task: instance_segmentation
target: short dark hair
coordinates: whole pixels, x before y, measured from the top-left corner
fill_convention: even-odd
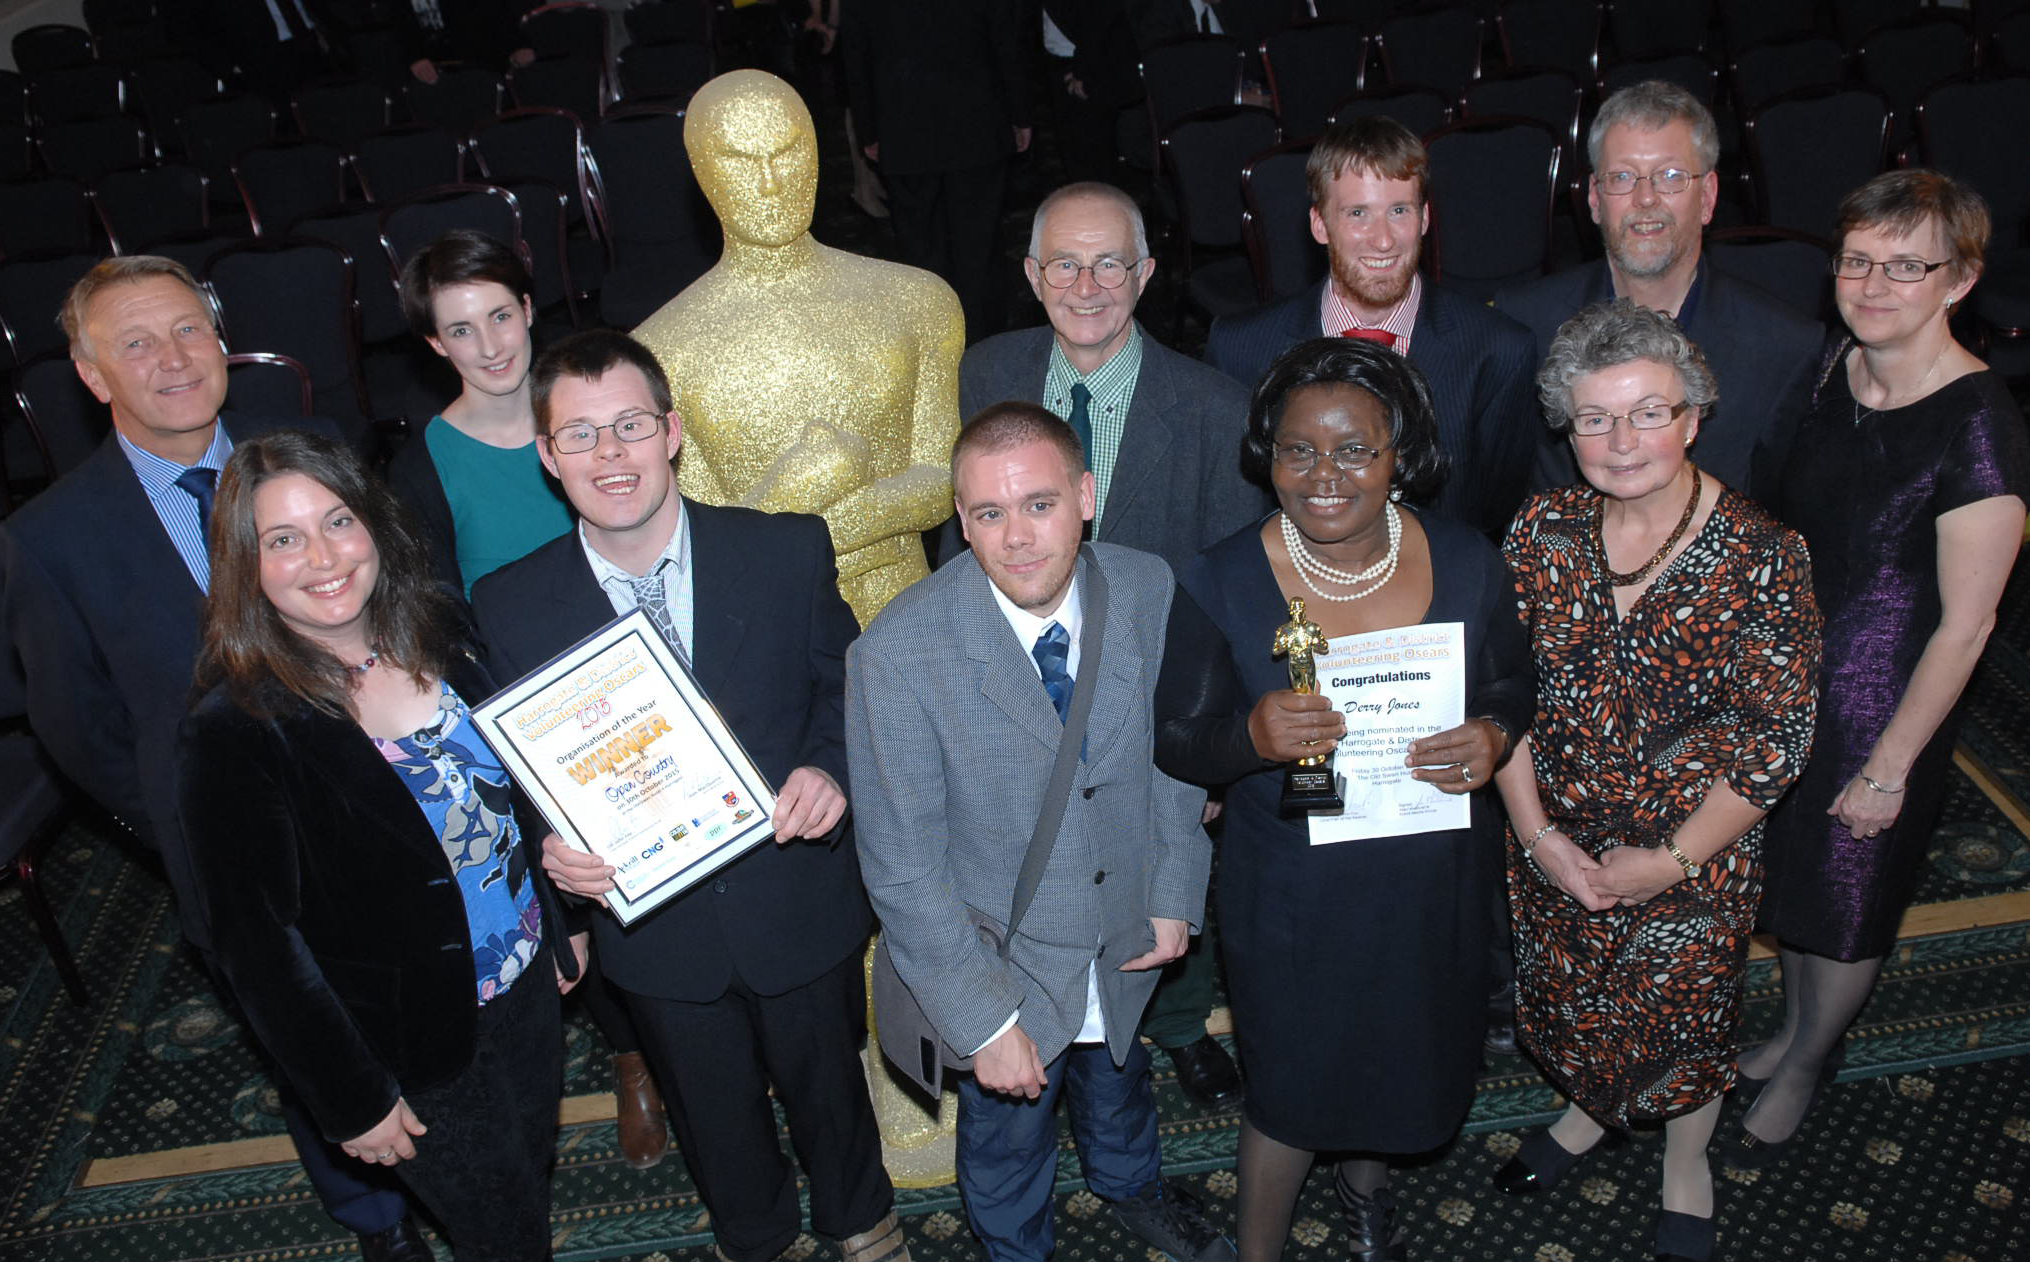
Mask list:
[[[669,381],[654,353],[627,334],[608,329],[596,329],[569,335],[538,356],[531,377],[531,401],[540,434],[547,434],[550,429],[549,404],[554,385],[562,376],[595,381],[617,366],[633,366],[643,374],[659,417],[675,408]]]
[[[1972,187],[1944,173],[1926,168],[1904,168],[1879,174],[1849,193],[1841,202],[1837,211],[1835,250],[1843,249],[1845,236],[1856,229],[1872,227],[1907,236],[1928,223],[1936,224],[1942,245],[1952,254],[1954,280],[1981,271],[1991,231],[1991,216],[1985,200]]]
[[[1003,451],[1034,441],[1049,442],[1059,449],[1074,480],[1087,471],[1086,454],[1077,436],[1068,423],[1040,405],[1024,401],[1010,400],[986,406],[965,422],[953,446],[949,468],[955,491],[960,463],[967,455]]]
[[[463,636],[456,600],[434,577],[427,551],[398,501],[347,446],[302,430],[281,430],[237,443],[218,482],[209,528],[211,574],[196,681],[201,692],[224,682],[241,708],[262,718],[275,714],[288,694],[334,716],[348,715],[355,676],[331,654],[290,629],[261,589],[261,547],[254,504],[260,486],[277,477],[296,473],[320,483],[342,502],[368,532],[378,553],[378,577],[364,609],[370,645],[385,665],[407,672],[419,685],[443,675]]]
[[[1379,114],[1352,117],[1330,124],[1312,147],[1306,166],[1306,178],[1313,208],[1324,211],[1332,182],[1348,170],[1365,171],[1385,179],[1415,181],[1419,203],[1428,200],[1429,159],[1421,140],[1399,121]]]
[[[1240,455],[1243,473],[1258,482],[1269,486],[1275,434],[1290,395],[1301,388],[1325,385],[1347,385],[1366,391],[1380,402],[1388,416],[1391,449],[1396,453],[1392,483],[1415,501],[1435,491],[1447,472],[1447,459],[1438,442],[1438,427],[1430,389],[1422,372],[1405,357],[1367,340],[1321,337],[1295,344],[1276,359],[1252,394]]]
[[[419,337],[435,337],[437,330],[431,301],[439,290],[460,284],[497,283],[508,289],[520,302],[533,295],[533,282],[525,265],[512,247],[483,232],[459,227],[446,232],[412,255],[402,269],[399,288],[403,313],[412,331]]]

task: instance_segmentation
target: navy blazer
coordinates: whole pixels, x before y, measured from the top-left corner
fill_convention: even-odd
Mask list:
[[[211,913],[216,961],[248,1021],[328,1139],[342,1143],[378,1125],[404,1093],[447,1081],[471,1064],[477,1036],[476,972],[464,899],[439,838],[408,788],[359,725],[283,694],[272,719],[250,716],[222,685],[203,697],[183,723],[178,747],[179,813],[200,897]],[[541,820],[517,800],[521,846],[506,857],[510,889],[532,880],[552,947],[570,930],[540,867]],[[475,660],[455,657],[446,679],[469,705],[491,694],[493,682]],[[555,986],[552,965],[541,954],[517,985]],[[576,976],[570,951],[557,951],[556,966]]]
[[[171,542],[115,436],[110,433],[95,453],[0,524],[0,627],[23,680],[30,724],[62,772],[159,852],[179,905],[185,935],[203,951],[209,942],[175,816],[173,742],[191,697],[193,667],[200,645],[203,595]],[[227,412],[220,417],[229,437],[238,442],[281,428],[303,428],[334,439],[340,435],[328,422],[295,418],[276,421]]]
[[[1248,412],[1248,392],[1238,382],[1158,343],[1143,332],[1141,368],[1122,435],[1096,539],[1158,554],[1177,570],[1201,551],[1274,507],[1268,492],[1240,474],[1240,449]],[[1019,400],[1040,404],[1055,334],[1049,325],[995,335],[967,349],[960,368],[960,411],[967,417],[996,402]]]
[[[1441,514],[1476,526],[1495,538],[1503,534],[1525,494],[1526,476],[1540,429],[1533,382],[1537,355],[1527,329],[1488,307],[1444,289],[1426,278],[1408,356],[1428,380],[1437,414],[1440,444],[1450,463],[1450,472],[1430,503]],[[1206,354],[1207,362],[1252,388],[1258,384],[1276,358],[1297,342],[1321,336],[1320,312],[1325,280],[1290,297],[1247,312],[1218,318],[1211,327]]]
[[[1773,503],[1774,487],[1804,414],[1825,341],[1824,326],[1763,291],[1700,262],[1699,294],[1683,330],[1703,353],[1719,384],[1719,402],[1701,424],[1694,448],[1695,462],[1722,482],[1764,503]],[[1495,295],[1495,306],[1528,326],[1536,338],[1540,362],[1561,324],[1587,305],[1614,297],[1608,265],[1604,261],[1582,265]],[[1579,475],[1566,437],[1539,425],[1530,490],[1545,490],[1575,482]]]
[[[764,776],[775,787],[797,766],[816,766],[847,786],[843,722],[844,654],[859,628],[839,592],[829,531],[819,517],[700,505],[686,498],[695,602],[692,663],[695,676]],[[812,981],[863,947],[872,923],[850,837],[843,828],[829,841],[766,842],[627,928],[603,913],[592,920],[604,972],[628,992],[690,1002],[708,1002],[724,994],[734,974],[760,995],[777,995]],[[473,590],[473,611],[495,675],[505,683],[521,677],[614,619],[610,600],[596,581],[575,528],[523,558],[481,578]]]

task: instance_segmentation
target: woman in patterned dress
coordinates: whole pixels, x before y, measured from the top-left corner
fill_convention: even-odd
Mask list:
[[[1978,279],[1989,232],[1989,210],[1974,191],[1938,172],[1911,168],[1878,176],[1847,197],[1841,208],[1834,298],[1852,335],[1830,357],[1783,474],[1778,509],[1814,552],[1814,588],[1826,621],[1818,750],[1795,792],[1770,823],[1769,890],[1761,921],[1779,940],[1787,1017],[1775,1038],[1741,1057],[1740,1076],[1760,1089],[1722,1157],[1732,1166],[1755,1169],[1773,1162],[1798,1131],[1819,1087],[1839,1065],[1835,1050],[1871,992],[1883,958],[1892,948],[1942,805],[1956,732],[1958,699],[1982,651],[2023,536],[2030,469],[2022,416],[2006,384],[1953,338],[1948,317]]]
[[[561,1082],[559,1000],[583,955],[551,962],[564,925],[539,863],[542,828],[518,824],[514,787],[466,708],[493,690],[463,644],[455,600],[432,581],[425,549],[403,526],[393,499],[344,448],[306,434],[285,431],[237,445],[219,482],[209,528],[212,576],[197,680],[209,690],[187,718],[179,741],[178,804],[201,901],[213,927],[215,960],[255,1034],[326,1137],[355,1160],[389,1167],[446,1228],[459,1258],[533,1262],[550,1254],[549,1183]]]
[[[1689,454],[1718,391],[1704,358],[1668,317],[1624,301],[1589,306],[1561,327],[1537,378],[1550,425],[1567,433],[1586,483],[1537,495],[1520,511],[1505,545],[1540,680],[1533,728],[1496,778],[1512,823],[1508,884],[1514,920],[1520,1041],[1572,1104],[1550,1129],[1532,1134],[1496,1178],[1504,1192],[1531,1193],[1551,1188],[1607,1130],[1662,1119],[1666,1135],[1657,1257],[1704,1260],[1713,1250],[1713,1186],[1705,1152],[1732,1077],[1746,953],[1761,893],[1761,821],[1806,762],[1812,729],[1820,630],[1803,543],[1735,491],[1700,473]]]

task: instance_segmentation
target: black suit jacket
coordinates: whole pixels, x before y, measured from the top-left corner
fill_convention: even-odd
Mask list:
[[[1541,425],[1534,394],[1535,350],[1527,329],[1483,305],[1439,287],[1426,279],[1408,356],[1428,380],[1437,414],[1440,444],[1450,462],[1450,471],[1431,503],[1442,514],[1475,525],[1494,537],[1504,533],[1523,496]],[[1289,298],[1213,322],[1205,357],[1214,366],[1253,389],[1276,358],[1296,342],[1321,336],[1320,312],[1325,280]]]
[[[764,776],[777,787],[796,766],[816,766],[847,785],[843,731],[844,654],[858,627],[838,591],[834,556],[825,522],[815,517],[700,505],[686,499],[695,597],[693,672]],[[763,996],[783,993],[817,978],[863,946],[871,921],[850,836],[842,829],[830,842],[807,840],[760,846],[625,929],[609,915],[593,918],[599,958],[606,974],[629,992],[703,1003],[723,995],[734,973]],[[503,683],[517,679],[613,619],[611,603],[595,579],[575,529],[477,582],[473,609],[492,667]]]
[[[465,904],[441,842],[411,793],[355,721],[325,714],[284,693],[273,718],[253,718],[221,686],[203,697],[183,724],[178,746],[179,812],[200,899],[210,911],[215,960],[252,1027],[329,1139],[340,1143],[378,1125],[403,1093],[446,1081],[469,1065],[476,1045],[476,978]],[[520,847],[507,858],[510,889],[534,880],[548,943],[569,930],[540,866],[541,818],[523,808]],[[447,679],[470,705],[491,694],[493,682],[476,661],[459,657]],[[541,957],[517,985],[555,986],[551,965]],[[561,951],[557,964],[573,973],[570,951]]]
[[[1761,290],[1700,263],[1699,296],[1682,328],[1703,353],[1719,384],[1719,402],[1702,424],[1693,451],[1698,464],[1724,483],[1764,503],[1771,503],[1774,487],[1805,411],[1826,338],[1823,326]],[[1495,306],[1528,326],[1536,338],[1540,362],[1562,323],[1587,305],[1614,297],[1608,265],[1603,261],[1573,268],[1496,295]],[[1543,490],[1572,483],[1579,475],[1566,438],[1539,426],[1531,490]]]
[[[842,57],[857,139],[862,146],[878,143],[882,170],[896,175],[956,171],[989,165],[1013,153],[1013,128],[1030,125],[1029,81],[1032,49],[1041,45],[1032,7],[998,0],[851,0],[841,10]]]
[[[113,434],[91,457],[0,525],[0,625],[24,682],[29,723],[64,773],[144,840],[160,850],[182,917],[185,935],[202,950],[208,946],[209,934],[196,901],[175,815],[172,749],[178,724],[190,704],[193,666],[199,647],[203,596],[172,543]],[[329,423],[295,418],[268,420],[226,412],[221,418],[229,437],[238,442],[280,428],[303,428],[337,439]]]
[[[1158,344],[1143,331],[1143,361],[1122,435],[1096,539],[1158,554],[1178,570],[1197,553],[1266,513],[1274,505],[1266,490],[1242,477],[1238,456],[1248,411],[1248,392],[1237,381]],[[1040,403],[1052,347],[1053,330],[1046,326],[996,335],[969,348],[961,362],[961,415],[971,416],[992,403],[1010,400]]]

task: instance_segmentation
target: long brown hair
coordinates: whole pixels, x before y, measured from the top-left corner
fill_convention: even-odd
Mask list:
[[[286,706],[288,694],[335,717],[350,717],[354,675],[328,651],[290,629],[261,589],[259,536],[253,507],[259,487],[275,477],[297,473],[320,483],[353,512],[378,550],[378,579],[364,609],[368,638],[383,665],[407,672],[419,687],[443,675],[462,633],[456,602],[434,581],[426,553],[397,501],[350,450],[335,442],[300,430],[285,430],[237,443],[219,481],[209,527],[211,577],[195,683],[201,692],[224,683],[241,709],[268,718]]]

